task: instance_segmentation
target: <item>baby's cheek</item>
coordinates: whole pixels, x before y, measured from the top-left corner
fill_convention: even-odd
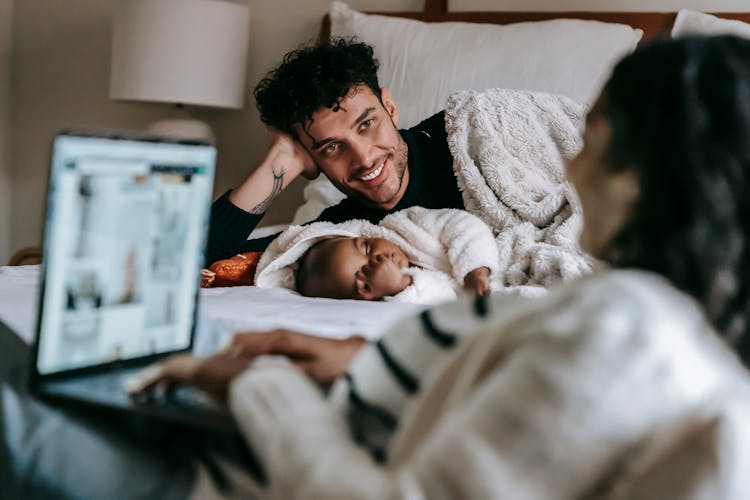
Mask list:
[[[412,281],[412,277],[408,275],[401,274],[399,270],[399,272],[391,277],[390,283],[389,292],[383,295],[389,295],[393,296],[401,292],[411,285]]]
[[[408,274],[402,274],[402,279],[404,284],[403,287],[404,289],[411,285],[413,283],[413,279],[412,275]]]

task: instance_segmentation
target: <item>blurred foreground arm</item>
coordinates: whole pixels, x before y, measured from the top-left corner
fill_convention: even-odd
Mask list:
[[[202,358],[187,354],[173,356],[151,366],[130,379],[126,389],[131,393],[142,392],[156,386],[166,389],[176,384],[185,384],[204,390],[220,400],[225,400],[229,386],[233,379],[249,368],[251,360],[261,355],[283,355],[319,385],[326,386],[345,373],[352,359],[366,342],[362,337],[350,337],[346,339],[331,339],[280,329],[269,332],[249,332],[237,334],[223,350],[211,356]]]

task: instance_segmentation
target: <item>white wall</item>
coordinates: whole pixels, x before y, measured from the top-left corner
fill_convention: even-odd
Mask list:
[[[15,41],[14,117],[12,131],[12,144],[14,148],[11,248],[40,244],[51,140],[57,130],[66,126],[142,128],[172,112],[162,105],[112,102],[108,96],[108,89],[111,31],[115,0],[34,0],[17,2],[13,14]],[[261,158],[267,141],[264,128],[260,125],[250,93],[255,84],[285,53],[303,42],[314,39],[319,30],[321,20],[328,7],[329,0],[237,0],[251,7],[251,28],[248,70],[248,98],[246,108],[240,111],[200,110],[193,114],[212,125],[217,136],[219,155],[215,193],[219,194],[240,182]],[[301,196],[302,182],[297,182],[286,192],[265,218],[268,223],[288,221]],[[350,3],[357,8],[389,10],[420,10],[420,0],[358,0]],[[0,0],[4,5],[13,0]]]
[[[8,150],[2,138],[11,130],[13,189],[10,249],[40,243],[51,139],[57,130],[65,126],[141,128],[155,120],[170,115],[170,109],[159,105],[112,102],[108,97],[109,59],[112,17],[116,0],[40,0],[26,1],[0,0],[0,55],[6,53],[10,43],[7,37],[9,13],[12,6],[14,63],[12,127],[2,120],[11,100],[3,86],[8,59],[0,57],[0,177],[7,176]],[[208,121],[216,133],[219,149],[219,157],[215,195],[239,183],[260,160],[267,143],[265,132],[258,120],[250,92],[259,79],[274,66],[285,52],[315,37],[330,0],[234,0],[251,7],[251,29],[248,65],[248,101],[243,111],[202,110],[195,113],[198,118]],[[676,10],[684,6],[707,10],[749,11],[749,0],[619,0],[606,2],[594,0],[454,0],[450,2],[452,10],[575,10]],[[301,197],[302,181],[297,181],[286,191],[268,213],[265,223],[288,221]],[[350,6],[363,10],[415,11],[422,8],[422,0],[349,0]],[[0,264],[7,253],[7,195],[7,181],[0,182]]]
[[[13,0],[0,0],[0,265],[4,265],[10,256],[11,246],[11,179],[12,175],[11,168],[12,157],[10,135],[11,128],[12,98],[11,90],[12,86],[12,30]]]

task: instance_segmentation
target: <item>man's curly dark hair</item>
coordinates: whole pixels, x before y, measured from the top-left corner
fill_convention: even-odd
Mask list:
[[[722,335],[736,347],[746,364],[750,365],[750,148],[750,41],[728,36],[710,38],[696,37],[670,41],[657,41],[640,48],[617,65],[603,93],[600,108],[612,127],[608,165],[612,170],[633,169],[638,177],[640,191],[633,218],[609,245],[607,258],[619,267],[635,267],[654,271],[670,279],[674,285],[691,295],[704,306],[708,318]]]
[[[329,44],[304,47],[286,54],[278,67],[267,74],[256,87],[254,93],[261,120],[266,124],[283,132],[296,136],[294,125],[304,123],[311,119],[314,112],[324,107],[333,108],[351,91],[352,87],[364,84],[380,99],[381,93],[377,75],[378,63],[374,57],[372,47],[355,39],[335,39]]]

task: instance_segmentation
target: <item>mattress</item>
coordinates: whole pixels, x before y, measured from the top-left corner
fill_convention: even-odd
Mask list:
[[[285,328],[332,338],[340,338],[355,334],[371,339],[379,337],[388,327],[401,318],[418,313],[424,306],[402,303],[373,302],[302,297],[288,290],[248,286],[242,287],[202,289],[200,293],[195,348],[196,353],[211,352],[227,342],[235,331],[265,331],[277,328]],[[37,322],[40,266],[19,266],[15,267],[0,267],[0,320],[28,344],[33,341]]]

